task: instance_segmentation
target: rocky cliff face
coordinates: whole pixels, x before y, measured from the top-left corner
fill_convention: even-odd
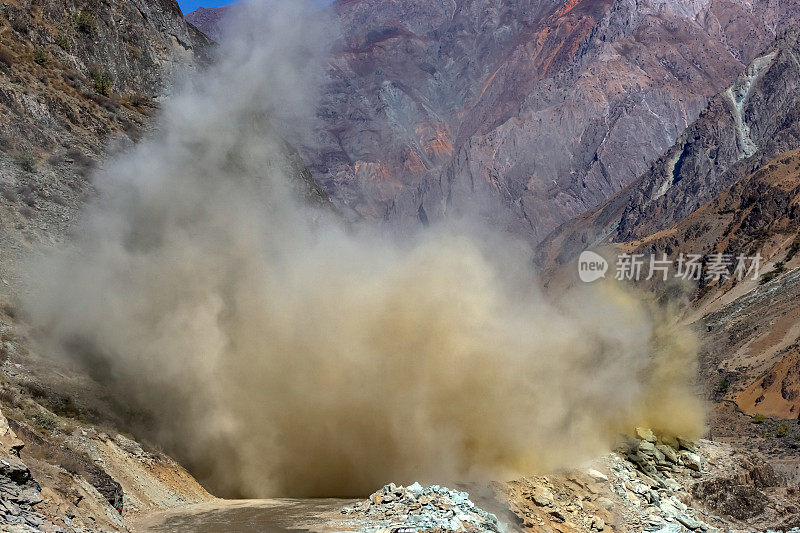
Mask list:
[[[732,85],[715,97],[697,121],[680,136],[677,143],[632,185],[594,210],[559,228],[540,247],[540,259],[543,264],[563,264],[588,247],[606,242],[622,242],[645,237],[679,222],[731,186],[785,151],[800,147],[800,62],[800,30],[793,28],[781,36],[774,45],[756,57]]]
[[[448,212],[475,208],[492,213],[495,223],[539,241],[553,228],[604,201],[640,176],[700,113],[709,98],[729,84],[784,26],[799,18],[800,6],[792,3],[754,2],[615,0],[523,0],[512,2],[465,0],[412,1],[406,2],[341,0],[335,4],[343,31],[342,47],[334,59],[328,91],[320,111],[325,123],[314,146],[305,146],[304,154],[318,180],[346,209],[363,216],[414,224],[433,220]]]
[[[149,0],[99,3],[76,0],[28,0],[3,4],[0,13],[0,212],[0,266],[15,260],[28,245],[58,239],[91,188],[89,172],[106,148],[135,142],[147,127],[160,99],[182,73],[199,67],[207,56],[210,41],[184,21],[175,0]]]
[[[90,173],[104,154],[137,141],[150,126],[160,101],[184,72],[198,69],[206,59],[210,41],[184,21],[175,0],[92,1],[72,0],[24,0],[3,3],[0,9],[0,404],[0,463],[0,522],[15,531],[122,531],[129,515],[211,497],[181,467],[160,453],[144,451],[140,445],[109,429],[98,433],[96,426],[121,427],[120,419],[113,419],[112,407],[93,403],[107,394],[97,384],[78,373],[37,355],[14,306],[14,295],[24,289],[13,276],[15,264],[34,247],[62,239],[86,200],[94,194]]]

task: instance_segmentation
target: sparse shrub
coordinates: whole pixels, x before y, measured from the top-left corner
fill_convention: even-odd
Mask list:
[[[78,10],[73,13],[73,22],[75,29],[79,32],[88,36],[92,36],[95,34],[97,27],[97,23],[94,17],[90,14],[82,10]]]
[[[51,202],[57,205],[62,206],[66,205],[66,201],[64,199],[61,195],[57,193],[53,193],[50,198]]]
[[[764,285],[768,283],[778,277],[778,273],[774,271],[773,271],[763,274],[759,282],[760,285]]]
[[[75,89],[79,89],[85,79],[79,72],[72,70],[68,70],[60,73],[64,81],[71,87]]]
[[[45,66],[49,63],[50,57],[48,53],[44,48],[40,47],[35,47],[33,53],[33,59],[35,63],[41,66]]]
[[[0,306],[0,311],[8,317],[12,319],[12,320],[16,319],[17,315],[16,309],[11,303],[6,303]]]
[[[48,431],[54,431],[58,426],[57,420],[53,417],[47,414],[39,413],[35,415],[34,414],[33,419],[34,423],[41,429]]]
[[[76,418],[83,412],[70,395],[47,386],[35,381],[30,381],[23,386],[38,403],[57,415],[61,417],[70,418]]]
[[[16,32],[23,35],[28,33],[29,27],[27,22],[28,21],[20,17],[16,16],[9,21],[12,29]]]
[[[781,273],[785,271],[785,263],[781,261],[776,263],[775,262],[774,268],[776,272]]]
[[[109,96],[113,85],[113,79],[109,73],[105,71],[98,71],[92,74],[93,85],[96,92],[103,96]]]
[[[776,434],[777,437],[784,437],[788,435],[788,427],[786,423],[781,423],[778,428]]]
[[[93,159],[76,148],[72,148],[67,150],[66,157],[66,161],[74,164],[76,167],[89,169],[90,170],[94,168],[97,163]]]
[[[68,53],[72,53],[72,43],[68,36],[61,31],[56,37],[55,41],[56,45],[60,47],[63,50]]]
[[[151,107],[155,106],[152,99],[142,94],[138,93],[133,93],[128,96],[128,101],[130,105],[136,108]]]
[[[726,394],[729,389],[731,384],[729,380],[727,378],[723,378],[718,382],[717,389],[717,393],[722,394]]]
[[[30,152],[23,152],[16,157],[16,162],[19,167],[26,172],[32,173],[36,171],[37,166],[37,162],[36,158],[34,154]]]
[[[74,148],[67,151],[66,156],[66,160],[74,165],[75,171],[77,174],[83,177],[87,177],[94,169],[96,165],[96,161],[79,150]]]
[[[20,400],[18,392],[14,390],[2,389],[0,392],[0,404],[3,404],[5,406],[10,406],[19,407],[20,403]]]
[[[120,107],[118,103],[111,98],[97,93],[88,93],[83,96],[92,101],[99,106],[112,113],[114,113],[119,110]]]
[[[766,420],[766,416],[762,414],[758,413],[760,414],[755,414],[752,419],[753,423],[760,424],[765,422]]]
[[[8,360],[10,356],[10,352],[8,348],[14,338],[7,332],[3,332],[0,336],[0,362],[4,362]]]
[[[22,185],[17,188],[17,192],[25,204],[30,207],[35,207],[38,193],[35,187],[31,183],[27,183]]]
[[[793,241],[793,242],[789,249],[786,257],[784,262],[790,262],[800,250],[800,236]]]

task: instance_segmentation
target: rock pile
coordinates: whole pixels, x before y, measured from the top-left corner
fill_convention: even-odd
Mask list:
[[[351,525],[361,526],[361,531],[376,533],[386,531],[401,531],[438,533],[451,531],[468,532],[499,532],[503,530],[496,516],[477,508],[467,493],[448,489],[437,485],[423,488],[418,482],[406,487],[390,484],[371,495],[367,501],[342,509],[342,514],[352,517]]]
[[[64,531],[56,527],[35,510],[34,506],[42,502],[41,490],[38,484],[32,479],[31,474],[27,466],[13,456],[0,459],[0,525],[0,530],[13,532],[56,531]]]
[[[23,448],[24,444],[10,427],[6,419],[0,411],[0,525],[0,531],[16,533],[21,533],[39,531],[64,531],[55,526],[34,508],[43,501],[40,487],[33,478],[29,469],[20,458],[20,452]]]
[[[635,432],[636,438],[629,438],[623,445],[619,452],[627,461],[618,461],[611,466],[618,483],[613,483],[613,490],[624,500],[628,502],[635,508],[642,510],[644,530],[657,532],[706,531],[714,529],[698,517],[696,512],[683,503],[678,496],[686,490],[680,481],[680,477],[700,478],[705,467],[705,459],[697,453],[697,446],[688,439],[663,437],[659,440],[650,429],[637,428]]]

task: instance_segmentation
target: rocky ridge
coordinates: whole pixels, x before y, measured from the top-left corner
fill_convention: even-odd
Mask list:
[[[207,8],[201,7],[185,15],[185,20],[197,28],[201,29],[202,33],[217,42],[220,42],[223,38],[223,20],[230,7],[225,6],[223,7]]]
[[[301,147],[315,177],[346,211],[403,224],[428,223],[454,211],[480,211],[495,224],[526,235],[536,243],[555,227],[607,199],[641,175],[701,112],[709,98],[730,84],[751,60],[800,14],[796,5],[766,2],[614,1],[490,2],[473,0],[443,0],[435,2],[383,2],[339,1],[335,5],[343,30],[342,48],[334,58],[331,79],[320,112],[325,125],[316,145]]]
[[[642,175],[698,116],[712,96],[726,87],[783,29],[800,20],[799,6],[765,1],[701,2],[692,1],[562,0],[507,2],[478,0],[382,1],[339,0],[333,4],[343,32],[320,110],[324,126],[315,142],[301,149],[315,177],[345,212],[360,217],[387,219],[401,225],[428,223],[454,211],[480,212],[494,224],[525,235],[537,243],[554,228],[606,200]],[[188,18],[205,31],[214,32],[225,10],[204,10]]]
[[[7,269],[31,246],[58,241],[93,191],[90,175],[102,156],[136,142],[150,126],[160,101],[182,74],[199,68],[208,58],[210,41],[184,21],[175,0],[91,2],[80,0],[24,0],[4,3],[0,9],[0,193],[0,266],[3,270],[1,291],[6,291],[15,281]]]
[[[678,223],[736,183],[763,167],[783,153],[800,147],[800,92],[797,87],[800,76],[800,28],[790,28],[773,45],[757,57],[733,85],[716,96],[697,121],[684,132],[676,144],[633,184],[595,209],[558,228],[539,247],[540,264],[547,267],[565,264],[585,249],[611,242],[622,242],[645,238]]]

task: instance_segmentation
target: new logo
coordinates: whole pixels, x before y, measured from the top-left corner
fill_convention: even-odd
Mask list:
[[[578,267],[578,273],[581,280],[586,283],[591,283],[601,278],[604,278],[609,268],[608,262],[600,255],[591,251],[585,251],[579,256]]]

